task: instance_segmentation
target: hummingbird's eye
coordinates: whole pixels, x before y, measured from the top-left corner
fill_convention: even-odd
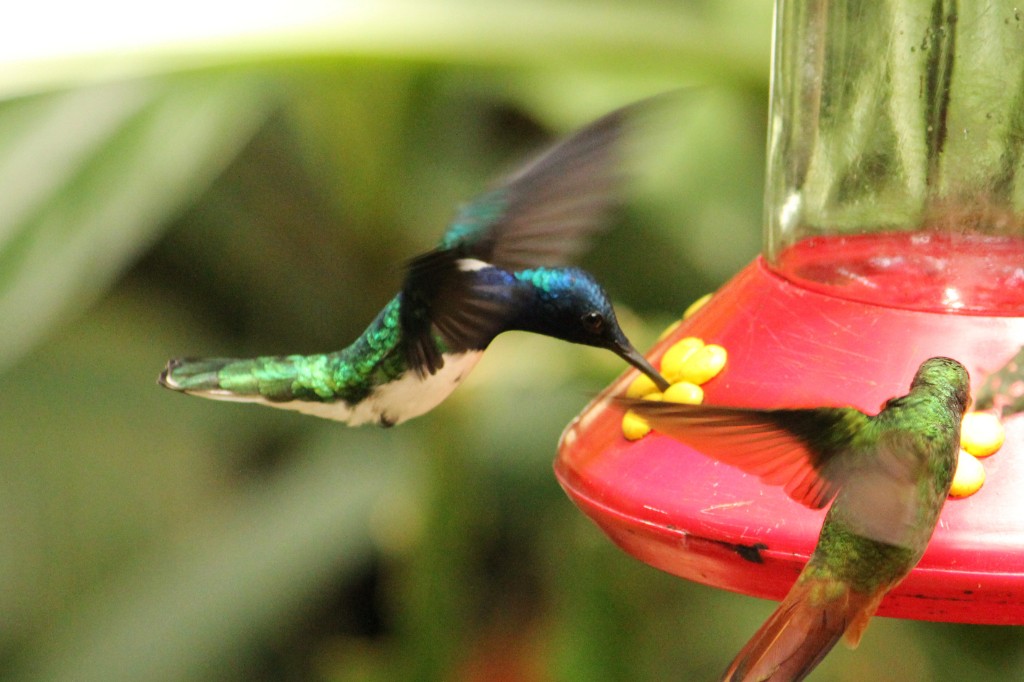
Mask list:
[[[603,329],[605,321],[604,317],[598,312],[594,311],[585,314],[581,319],[582,324],[586,330],[592,333],[598,333]]]

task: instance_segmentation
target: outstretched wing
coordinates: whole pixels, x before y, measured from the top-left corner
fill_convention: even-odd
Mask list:
[[[509,286],[511,275],[495,268],[476,269],[474,262],[459,258],[455,252],[448,250],[435,250],[417,257],[409,263],[402,293],[403,300],[399,320],[403,333],[404,352],[409,365],[422,375],[433,374],[444,365],[442,352],[456,353],[484,349],[504,327],[508,310],[513,308],[511,298],[519,294],[519,288]]]
[[[546,151],[503,180],[498,187],[474,199],[462,208],[443,238],[440,247],[510,270],[564,265],[586,248],[590,236],[606,227],[610,208],[616,203],[623,176],[619,155],[624,131],[638,108],[643,108],[648,99],[606,115]]]
[[[825,507],[835,496],[851,468],[857,465],[856,457],[860,450],[855,443],[872,418],[853,408],[824,408],[763,410],[712,406],[697,406],[637,400],[623,400],[624,404],[646,420],[654,429],[687,444],[708,456],[758,476],[766,483],[781,486],[792,499],[814,509]]]

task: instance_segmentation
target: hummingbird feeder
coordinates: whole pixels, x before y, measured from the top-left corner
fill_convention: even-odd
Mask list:
[[[904,394],[919,363],[932,356],[954,357],[970,370],[975,407],[1000,416],[1007,437],[999,453],[983,460],[987,481],[975,495],[947,501],[927,550],[914,571],[880,604],[879,615],[929,620],[1024,625],[1024,390],[1024,159],[1024,16],[1014,3],[998,0],[963,3],[911,0],[876,3],[776,0],[763,253],[652,349],[648,357],[657,367],[666,351],[682,338],[696,337],[727,350],[726,366],[702,386],[705,403],[753,407],[853,406],[873,415],[889,397]],[[763,598],[782,599],[813,550],[825,514],[794,503],[783,491],[656,432],[629,441],[623,434],[623,410],[610,399],[623,394],[637,373],[632,370],[607,388],[563,433],[554,468],[558,479],[573,501],[624,550],[653,566],[694,581]]]

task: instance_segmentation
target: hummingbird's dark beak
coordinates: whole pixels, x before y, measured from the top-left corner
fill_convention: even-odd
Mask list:
[[[616,349],[617,354],[629,363],[648,376],[656,385],[660,391],[666,390],[671,384],[646,360],[647,359],[627,342],[619,345]]]

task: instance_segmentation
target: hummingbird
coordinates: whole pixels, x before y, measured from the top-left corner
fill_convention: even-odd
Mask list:
[[[884,595],[898,584],[919,561],[936,525],[957,464],[962,416],[970,403],[968,372],[958,361],[936,356],[921,363],[906,395],[889,399],[874,417],[853,408],[755,409],[634,401],[622,401],[657,430],[691,446],[709,456],[760,477],[765,483],[782,486],[790,498],[816,510],[830,504],[813,555],[780,605],[744,647],[720,679],[727,681],[803,680],[827,654],[842,635],[855,648]]]
[[[624,131],[644,101],[610,112],[544,152],[459,209],[437,247],[408,261],[402,287],[356,340],[341,351],[310,355],[267,356],[252,358],[171,359],[157,381],[169,389],[213,399],[259,403],[341,421],[353,426],[368,423],[391,426],[425,413],[437,406],[464,380],[494,337],[506,331],[519,330],[610,350],[647,375],[663,390],[669,384],[630,343],[618,323],[608,295],[590,273],[567,264],[605,224],[621,180],[618,159]]]

